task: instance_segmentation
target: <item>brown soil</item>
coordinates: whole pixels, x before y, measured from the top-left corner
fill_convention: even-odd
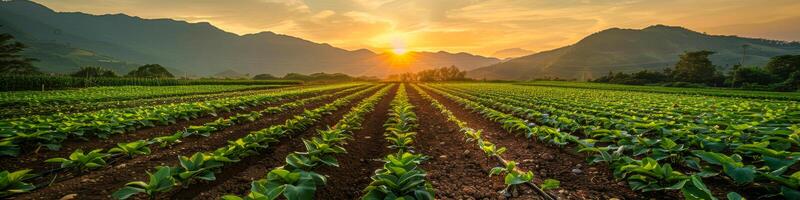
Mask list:
[[[505,199],[504,195],[499,193],[505,186],[501,177],[497,176],[489,177],[489,169],[499,165],[498,161],[486,156],[477,146],[476,142],[466,142],[463,135],[455,124],[447,121],[446,116],[442,114],[426,100],[421,97],[414,89],[409,88],[409,100],[415,107],[414,112],[418,115],[419,131],[414,145],[418,152],[431,157],[421,165],[428,173],[427,177],[436,191],[436,199]],[[515,199],[541,199],[532,189],[523,186],[520,194],[514,195]]]
[[[239,138],[253,131],[259,130],[284,121],[296,114],[302,113],[303,109],[297,109],[291,111],[269,116],[265,116],[254,122],[234,126],[214,134],[209,137],[194,137],[184,138],[182,143],[154,152],[147,156],[142,156],[116,163],[101,170],[93,171],[89,173],[58,182],[50,186],[25,194],[20,195],[17,199],[57,199],[69,194],[77,194],[79,199],[110,199],[109,195],[125,185],[128,181],[141,180],[147,180],[146,172],[157,166],[168,165],[177,165],[177,155],[189,156],[191,153],[211,150],[226,145],[228,140]],[[324,101],[307,104],[304,109],[311,109],[329,103],[332,99]]]
[[[208,115],[190,120],[182,120],[170,125],[160,125],[139,129],[132,132],[121,134],[115,134],[106,139],[97,138],[81,139],[73,137],[66,140],[62,143],[62,148],[57,151],[53,151],[46,149],[41,149],[38,151],[31,150],[17,157],[8,157],[0,158],[0,169],[31,169],[37,173],[59,168],[58,164],[44,163],[44,160],[57,157],[67,157],[71,153],[77,149],[81,149],[88,151],[99,148],[104,149],[115,148],[117,143],[127,142],[169,135],[193,125],[201,125],[205,123],[213,121],[221,117],[229,117],[239,113],[245,113],[262,110],[268,107],[294,101],[298,99],[313,97],[310,95],[303,95],[303,96],[292,98],[286,98],[281,100],[243,109],[232,110],[231,112],[222,112],[215,116]],[[324,93],[333,93],[336,91],[327,91]]]
[[[307,130],[290,138],[284,138],[267,152],[260,156],[252,156],[230,167],[226,166],[221,174],[218,174],[216,181],[193,185],[187,189],[182,190],[168,195],[173,199],[218,199],[222,196],[228,194],[233,194],[241,196],[246,195],[250,189],[250,183],[255,180],[264,178],[269,171],[275,167],[281,166],[285,164],[285,157],[290,153],[298,151],[304,151],[305,149],[302,139],[308,139],[316,135],[317,130],[322,130],[337,123],[351,108],[358,104],[361,100],[354,100],[348,105],[343,107],[332,114],[326,116],[318,123]],[[368,92],[371,95],[375,92]]]
[[[608,199],[612,198],[625,199],[641,199],[645,198],[674,199],[674,194],[666,194],[662,192],[652,192],[645,195],[630,190],[625,182],[615,180],[609,168],[604,165],[587,166],[586,155],[576,153],[575,149],[570,147],[564,148],[552,146],[541,142],[510,134],[501,128],[499,124],[488,120],[476,113],[471,112],[454,102],[432,91],[426,89],[426,91],[449,109],[460,119],[468,123],[472,128],[484,130],[484,137],[499,146],[509,148],[502,156],[507,159],[517,161],[520,168],[533,171],[535,175],[534,183],[540,184],[545,179],[551,178],[561,181],[561,188],[548,192],[562,199]]]
[[[375,107],[373,111],[365,116],[365,120],[362,124],[362,129],[358,130],[353,133],[353,139],[343,146],[348,153],[336,155],[340,167],[332,167],[324,166],[317,169],[316,172],[328,176],[328,183],[326,186],[318,188],[314,197],[321,199],[357,199],[362,195],[361,191],[371,182],[370,178],[374,171],[383,165],[382,158],[393,151],[387,148],[387,144],[383,134],[385,129],[383,125],[388,117],[389,104],[394,99],[398,87],[394,85]]]

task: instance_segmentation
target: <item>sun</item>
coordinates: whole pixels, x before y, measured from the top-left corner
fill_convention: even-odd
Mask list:
[[[407,53],[407,50],[403,47],[394,47],[392,50],[392,52],[396,55],[403,55]]]
[[[396,55],[403,55],[407,53],[407,47],[406,38],[403,36],[399,34],[394,34],[391,38],[391,48],[392,52]]]

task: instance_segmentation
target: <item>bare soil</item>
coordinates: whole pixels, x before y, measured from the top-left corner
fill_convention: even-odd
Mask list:
[[[418,115],[419,129],[414,145],[418,152],[431,157],[421,165],[428,173],[427,178],[432,184],[436,191],[436,199],[508,199],[500,192],[505,186],[500,176],[488,177],[491,168],[499,166],[499,162],[493,158],[485,155],[474,142],[466,142],[463,135],[457,125],[447,121],[446,116],[442,114],[426,100],[421,97],[415,90],[409,89],[409,100],[415,107],[414,112]],[[522,186],[520,191],[510,198],[514,199],[542,199],[531,189],[526,186]]]
[[[394,99],[398,86],[393,86],[387,95],[382,98],[375,107],[373,111],[366,115],[361,128],[352,134],[353,139],[343,146],[348,152],[344,154],[340,154],[336,156],[340,166],[336,167],[322,166],[315,171],[328,177],[328,184],[317,189],[315,197],[319,199],[359,199],[362,194],[362,190],[371,182],[370,178],[374,171],[383,166],[382,158],[393,151],[389,149],[383,134],[385,131],[383,125],[388,118],[388,111],[390,107],[390,102]]]

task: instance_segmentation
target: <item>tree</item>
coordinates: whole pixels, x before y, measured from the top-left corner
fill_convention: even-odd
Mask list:
[[[95,77],[117,77],[117,76],[113,71],[99,67],[81,67],[79,71],[72,73],[71,76],[76,77],[86,77],[90,78]]]
[[[715,52],[703,50],[701,51],[687,52],[680,56],[680,61],[675,65],[675,69],[673,71],[673,80],[680,81],[696,83],[712,84],[720,76],[716,72],[716,68],[709,59],[708,57]]]
[[[279,78],[274,76],[270,74],[257,74],[259,75],[255,75],[252,79],[259,80],[272,80],[279,79]]]
[[[13,41],[14,37],[11,35],[3,32],[0,36],[0,73],[27,74],[36,74],[40,73],[37,68],[31,63],[38,60],[29,58],[21,56],[23,55],[18,54],[23,51],[26,47],[25,45],[17,41]]]
[[[734,80],[736,80],[735,84],[740,85],[747,84],[751,84],[766,85],[777,82],[776,77],[771,74],[765,70],[759,67],[740,67],[736,68],[732,78]]]
[[[158,64],[148,64],[138,67],[137,69],[130,72],[125,76],[130,77],[153,78],[170,78],[174,77],[167,69],[162,66]]]
[[[784,80],[790,77],[791,73],[800,71],[800,55],[784,55],[780,56],[772,57],[765,67],[766,71],[778,77],[779,79]]]

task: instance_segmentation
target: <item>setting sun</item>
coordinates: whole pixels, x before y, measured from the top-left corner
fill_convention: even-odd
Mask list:
[[[394,54],[398,55],[402,55],[408,52],[407,51],[405,48],[399,48],[395,47],[392,51]]]

